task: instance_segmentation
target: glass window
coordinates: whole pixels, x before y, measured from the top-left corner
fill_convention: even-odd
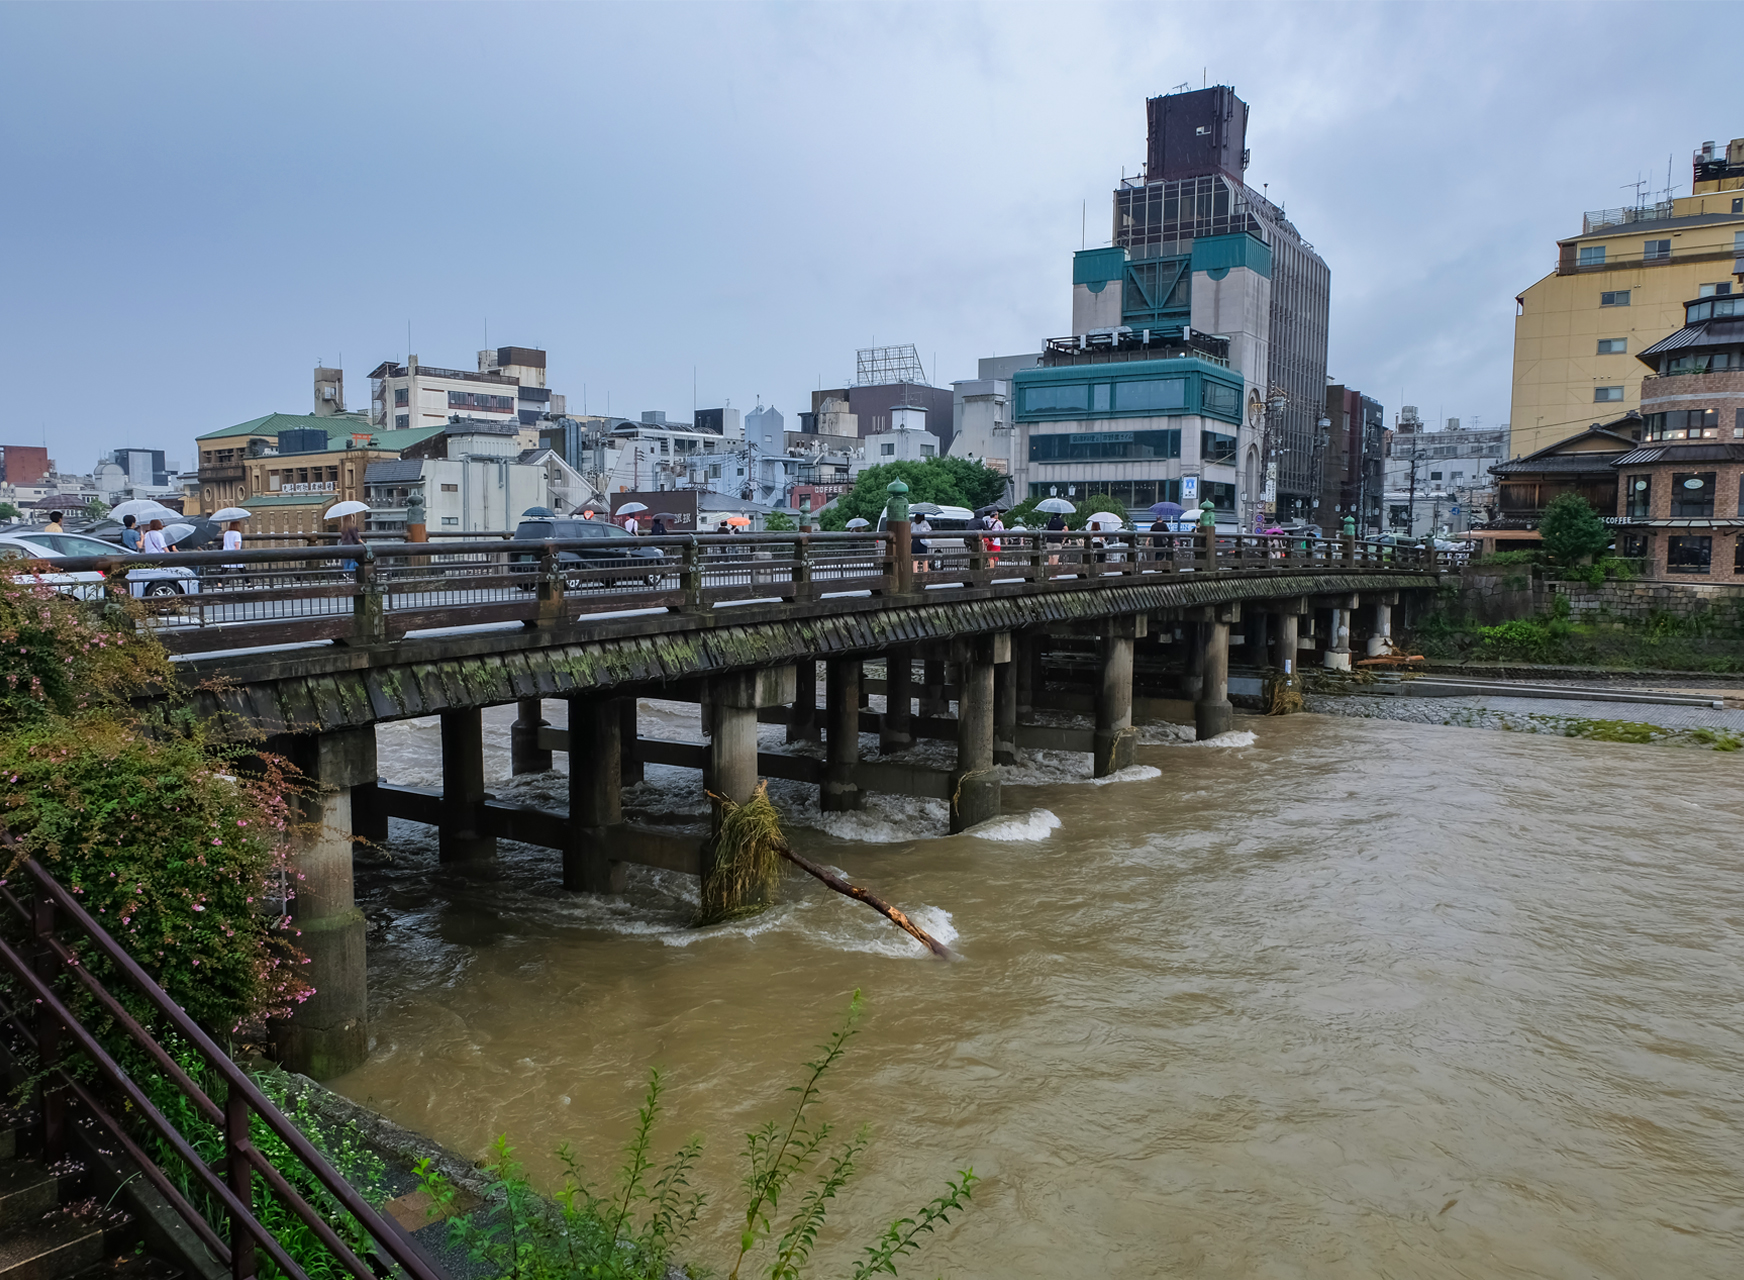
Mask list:
[[[919,447],[922,457],[930,457],[936,455],[936,448],[932,445],[924,444]]]
[[[395,415],[394,422],[395,429],[406,429],[409,425],[409,415],[405,414]]]
[[[1669,239],[1652,239],[1644,241],[1643,255],[1644,261],[1653,261],[1669,259],[1671,255],[1671,244]]]
[[[1443,479],[1443,473],[1439,471],[1431,471],[1429,474],[1429,479],[1433,481],[1439,481]]]
[[[1115,395],[1115,407],[1122,411],[1135,411],[1182,410],[1186,405],[1185,378],[1124,382],[1118,383]]]
[[[1704,298],[1730,295],[1732,291],[1732,282],[1717,282],[1716,283],[1702,284],[1699,288],[1698,296]]]
[[[1109,412],[1111,408],[1111,384],[1091,384],[1091,411],[1101,413]]]
[[[1674,518],[1711,518],[1714,513],[1714,500],[1717,472],[1701,473],[1674,473],[1672,477],[1670,515]]]
[[[1631,475],[1625,479],[1625,514],[1630,519],[1645,519],[1651,515],[1651,475]]]
[[[1029,461],[1034,462],[1062,462],[1088,460],[1131,460],[1179,458],[1181,450],[1181,432],[1176,429],[1159,431],[1074,433],[1070,434],[1031,434],[1029,442]]]
[[[1241,390],[1210,379],[1205,379],[1202,384],[1202,397],[1204,409],[1208,412],[1226,415],[1235,415],[1239,413]]]
[[[1630,306],[1630,291],[1625,290],[1621,291],[1601,291],[1600,306]]]
[[[1673,573],[1706,574],[1710,572],[1712,545],[1712,536],[1693,537],[1689,536],[1678,536],[1668,539],[1667,569]]]
[[[1578,264],[1583,266],[1603,265],[1606,258],[1606,247],[1602,245],[1596,246],[1580,246],[1579,251]]]
[[[396,407],[406,407],[409,403],[409,389],[402,387],[394,389],[394,403]]]
[[[1026,412],[1058,412],[1087,410],[1089,405],[1089,388],[1087,384],[1046,384],[1024,387],[1022,408]]]
[[[1602,386],[1594,388],[1594,402],[1609,402],[1622,401],[1624,397],[1624,388],[1620,386]]]
[[[1627,339],[1623,338],[1599,339],[1597,346],[1597,354],[1621,354],[1627,352]]]
[[[893,456],[895,452],[895,447],[894,443],[882,443],[880,446],[880,456]]]
[[[1201,481],[1200,487],[1202,499],[1207,497],[1211,499],[1215,510],[1227,512],[1235,511],[1236,489],[1235,484]]]
[[[1237,454],[1237,439],[1235,435],[1202,430],[1201,437],[1201,460],[1207,463],[1233,463]]]

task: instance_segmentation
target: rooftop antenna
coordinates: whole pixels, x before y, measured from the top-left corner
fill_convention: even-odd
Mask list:
[[[1087,200],[1081,202],[1081,249],[1087,248]]]
[[[1190,90],[1190,82],[1181,82],[1168,91],[1171,94],[1178,93],[1183,91]]]
[[[1625,188],[1632,188],[1635,193],[1635,207],[1642,207],[1644,194],[1642,189],[1647,185],[1647,180],[1638,173],[1638,178],[1632,183],[1620,185]]]

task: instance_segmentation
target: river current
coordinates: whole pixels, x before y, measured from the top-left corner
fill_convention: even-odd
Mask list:
[[[563,894],[555,852],[504,844],[501,880],[464,884],[436,872],[433,832],[395,821],[390,863],[360,871],[360,897],[371,916],[373,1058],[335,1087],[469,1156],[506,1131],[540,1181],[556,1180],[555,1146],[568,1140],[595,1174],[610,1172],[651,1063],[670,1072],[664,1151],[694,1131],[708,1142],[700,1181],[723,1194],[692,1257],[718,1265],[714,1242],[732,1239],[742,1133],[780,1110],[802,1063],[862,989],[868,1009],[847,1061],[826,1085],[828,1114],[874,1125],[875,1142],[827,1228],[816,1275],[832,1275],[891,1218],[919,1206],[965,1165],[984,1177],[969,1212],[903,1273],[960,1277],[1732,1277],[1744,1272],[1744,775],[1734,754],[1301,715],[1241,721],[1228,746],[1188,745],[1156,727],[1123,778],[1092,785],[1086,756],[1033,754],[1008,774],[1003,821],[978,833],[946,836],[942,804],[882,798],[862,814],[821,816],[804,787],[774,784],[795,847],[873,886],[961,952],[957,963],[938,963],[864,907],[792,878],[782,905],[751,921],[700,931],[686,927],[695,882],[640,870],[621,901]],[[632,818],[695,826],[706,813],[695,773],[653,766],[625,800]],[[401,783],[436,783],[439,737],[433,720],[381,728],[383,774]],[[508,780],[508,707],[486,714],[494,792],[561,808],[563,774]],[[645,701],[643,733],[696,738],[696,709]]]

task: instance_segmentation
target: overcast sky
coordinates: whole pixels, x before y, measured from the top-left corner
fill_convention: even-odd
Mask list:
[[[974,376],[977,356],[1027,351],[1070,328],[1070,261],[1087,219],[1089,244],[1108,242],[1111,189],[1145,157],[1145,98],[1182,83],[1230,83],[1250,105],[1251,184],[1265,185],[1332,267],[1331,376],[1398,406],[1495,425],[1507,418],[1514,296],[1552,266],[1555,236],[1578,232],[1582,210],[1625,204],[1638,175],[1688,195],[1693,147],[1744,133],[1744,97],[1707,54],[1737,46],[1743,5],[791,5],[644,5],[0,5],[0,142],[4,159],[0,443],[47,443],[64,469],[87,470],[101,449],[157,446],[188,462],[193,435],[271,411],[308,412],[312,366],[343,359],[351,407],[367,407],[369,369],[414,350],[425,363],[471,368],[485,340],[547,348],[551,386],[594,412],[688,414],[695,403],[806,409],[811,388],[851,381],[856,347],[913,341],[937,384]]]

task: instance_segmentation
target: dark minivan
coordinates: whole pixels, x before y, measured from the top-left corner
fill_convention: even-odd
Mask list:
[[[667,558],[661,548],[642,545],[637,538],[618,525],[602,520],[556,518],[523,520],[513,533],[515,541],[593,541],[598,548],[566,548],[558,551],[558,559],[564,573],[566,586],[573,588],[588,582],[609,586],[626,584],[633,575],[616,572],[604,578],[590,576],[589,570],[624,570],[642,566],[646,571],[642,580],[649,586],[657,586],[666,575]],[[510,563],[536,562],[539,556],[529,553],[510,553]],[[522,590],[533,590],[535,583],[522,584]]]

